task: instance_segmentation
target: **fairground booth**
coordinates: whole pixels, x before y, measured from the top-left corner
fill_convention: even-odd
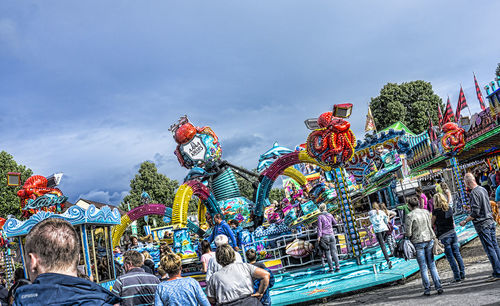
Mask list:
[[[76,205],[69,207],[63,214],[64,206],[68,204],[67,197],[62,195],[61,191],[54,187],[58,184],[51,184],[45,177],[37,175],[29,178],[18,193],[21,200],[21,209],[26,220],[20,220],[13,218],[8,219],[3,228],[7,238],[15,241],[18,245],[18,251],[25,270],[25,276],[28,277],[27,273],[26,260],[27,255],[24,249],[25,237],[36,224],[48,218],[56,218],[65,220],[72,224],[80,237],[81,248],[79,268],[80,272],[86,274],[89,278],[107,289],[111,289],[116,277],[115,266],[113,256],[111,227],[120,224],[120,214],[118,209],[105,206],[100,209],[91,204],[86,210]]]

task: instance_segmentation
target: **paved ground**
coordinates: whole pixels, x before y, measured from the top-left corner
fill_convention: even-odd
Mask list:
[[[447,284],[454,278],[446,258],[441,259],[438,263],[438,269],[443,285],[444,293],[438,296],[435,290],[430,297],[423,296],[423,289],[419,273],[409,278],[405,284],[393,284],[348,296],[328,300],[314,305],[399,305],[397,306],[409,305],[500,305],[500,281],[494,282],[484,282],[491,274],[491,266],[482,248],[480,241],[477,238],[461,248],[461,252],[466,266],[467,279],[462,283],[453,285]],[[499,232],[497,228],[497,237],[499,237]]]

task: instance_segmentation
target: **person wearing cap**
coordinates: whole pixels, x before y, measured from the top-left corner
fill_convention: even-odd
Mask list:
[[[206,278],[207,283],[211,277],[215,272],[219,271],[222,267],[218,262],[217,263],[216,257],[211,257],[207,265]],[[215,237],[215,241],[214,241],[217,247],[229,244],[227,236],[223,235],[219,235]],[[235,262],[243,262],[241,255],[238,252],[234,251],[235,255]]]

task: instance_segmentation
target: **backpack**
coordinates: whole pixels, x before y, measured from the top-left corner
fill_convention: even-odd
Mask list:
[[[406,260],[412,259],[416,257],[416,250],[413,244],[407,239],[401,239],[397,244],[396,248],[394,251],[394,256],[398,258],[402,258]]]

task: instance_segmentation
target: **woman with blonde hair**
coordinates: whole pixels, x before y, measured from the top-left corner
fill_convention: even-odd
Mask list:
[[[181,275],[182,267],[182,262],[179,255],[171,253],[168,253],[161,258],[160,264],[161,270],[168,274],[168,279],[158,284],[155,296],[155,305],[198,305],[209,306],[210,304],[200,285],[197,281],[190,277],[183,278]]]
[[[388,229],[388,225],[389,219],[386,213],[380,208],[379,204],[375,202],[372,206],[373,208],[369,213],[369,219],[373,227],[373,230],[376,236],[377,240],[384,255],[384,257],[387,262],[389,269],[393,267],[386,249],[385,242]]]
[[[458,244],[458,238],[455,229],[453,214],[453,209],[450,209],[449,203],[447,197],[442,193],[438,193],[433,197],[435,207],[432,218],[432,222],[436,227],[436,235],[443,244],[445,248],[445,255],[449,263],[454,275],[454,279],[453,283],[461,282],[465,277],[465,268]]]

